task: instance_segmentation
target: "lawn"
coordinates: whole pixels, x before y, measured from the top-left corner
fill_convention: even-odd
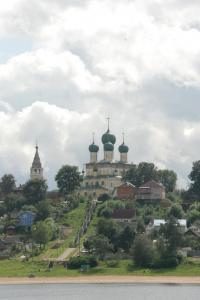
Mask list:
[[[57,249],[51,249],[52,242],[47,245],[47,250],[41,255],[40,255],[39,259],[42,259],[46,257],[50,258],[54,258],[59,256],[66,248],[71,247],[74,241],[75,236],[77,232],[81,226],[84,220],[86,203],[80,203],[80,205],[75,209],[65,214],[64,216],[59,222],[60,225],[70,226],[72,230],[70,234],[68,236],[63,244]]]
[[[50,272],[48,269],[48,263],[44,262],[34,261],[22,262],[13,259],[9,260],[4,260],[0,261],[0,277],[28,277],[31,273],[38,277],[56,277],[71,276],[75,276],[90,275],[88,276],[97,275],[134,275],[159,276],[163,275],[168,276],[200,276],[200,260],[196,260],[188,259],[182,264],[176,268],[164,269],[158,269],[138,268],[133,265],[131,260],[127,260],[119,261],[119,266],[112,268],[107,266],[106,262],[101,262],[97,268],[91,269],[85,273],[82,273],[78,270],[66,270],[61,264],[56,264]]]

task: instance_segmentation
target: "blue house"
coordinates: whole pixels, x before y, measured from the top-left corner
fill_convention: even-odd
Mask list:
[[[32,226],[34,221],[36,217],[36,214],[30,211],[23,211],[25,212],[21,212],[18,216],[18,220],[19,220],[18,226],[30,227]]]

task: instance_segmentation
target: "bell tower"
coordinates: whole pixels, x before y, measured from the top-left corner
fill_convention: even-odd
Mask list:
[[[30,171],[30,179],[32,180],[37,179],[42,180],[43,178],[43,170],[39,155],[38,146],[36,143],[36,149],[35,154],[32,165]]]

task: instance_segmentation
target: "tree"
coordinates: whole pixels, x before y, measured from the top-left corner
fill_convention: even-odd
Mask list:
[[[24,197],[22,195],[18,195],[13,193],[10,193],[6,195],[4,199],[4,204],[7,212],[11,212],[15,210],[15,209],[20,210],[23,205],[24,205],[25,201]]]
[[[96,254],[99,255],[101,259],[104,259],[106,253],[112,250],[113,249],[112,245],[111,245],[109,240],[106,236],[102,235],[96,235],[98,236],[89,237],[84,243],[84,247],[88,250],[95,250]]]
[[[193,162],[192,170],[188,177],[189,177],[189,178],[192,182],[189,189],[189,192],[192,193],[197,194],[195,195],[200,196],[200,160],[198,161]]]
[[[174,171],[165,169],[167,170],[158,170],[157,173],[157,180],[163,184],[165,186],[166,192],[173,192],[176,186],[177,176],[177,175]]]
[[[151,180],[155,180],[161,182],[165,187],[167,192],[174,191],[176,185],[177,177],[176,173],[174,171],[170,170],[158,170],[156,166],[152,163],[142,162],[137,165],[133,165],[125,174],[123,177],[124,180],[127,181],[131,182],[133,184],[137,187],[138,187],[147,182]]]
[[[175,217],[177,219],[181,219],[183,217],[184,213],[180,205],[172,205],[172,206],[169,211],[168,214],[169,217]]]
[[[47,242],[51,240],[52,236],[52,230],[50,226],[47,225],[49,224],[44,221],[40,221],[33,225],[32,228],[32,237],[35,242],[40,244],[40,248],[42,244],[43,245],[46,245]]]
[[[135,230],[128,225],[128,226],[125,227],[120,234],[119,239],[119,247],[123,249],[124,251],[128,252],[132,245],[135,237]]]
[[[1,179],[0,185],[1,191],[4,195],[6,195],[10,193],[16,188],[15,179],[13,175],[11,174],[5,174]]]
[[[43,220],[49,217],[51,211],[51,207],[48,201],[47,200],[43,200],[38,203],[36,209],[37,207],[37,219],[39,220]]]
[[[28,205],[29,204],[35,204],[45,199],[46,195],[47,187],[46,181],[45,180],[33,179],[35,180],[30,180],[24,185],[23,190],[23,194],[26,199]]]
[[[135,185],[137,187],[138,187],[147,182],[151,180],[156,179],[156,175],[157,169],[153,163],[142,162],[138,164],[140,165],[133,165],[125,174],[123,179],[126,181],[128,181]]]
[[[179,223],[177,221],[174,217],[170,217],[163,226],[162,224],[161,227],[159,231],[160,236],[163,236],[165,241],[166,246],[166,250],[170,255],[175,254],[176,254],[177,248],[177,247],[181,245],[182,240],[182,236]]]
[[[67,198],[67,197],[69,194],[74,192],[76,188],[78,188],[80,185],[81,180],[81,176],[77,169],[78,168],[74,166],[64,165],[58,172],[56,176],[55,177],[56,182],[60,192]]]
[[[136,266],[143,267],[148,267],[152,266],[155,254],[152,241],[149,238],[143,234],[136,237],[133,247],[133,255],[134,261]]]

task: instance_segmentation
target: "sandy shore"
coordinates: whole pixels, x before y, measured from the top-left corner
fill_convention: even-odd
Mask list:
[[[170,284],[200,284],[200,276],[191,277],[163,276],[110,276],[92,276],[70,277],[56,277],[24,278],[6,278],[0,277],[0,285],[5,284],[54,284],[75,283],[95,283],[93,284],[100,283],[147,283]]]

